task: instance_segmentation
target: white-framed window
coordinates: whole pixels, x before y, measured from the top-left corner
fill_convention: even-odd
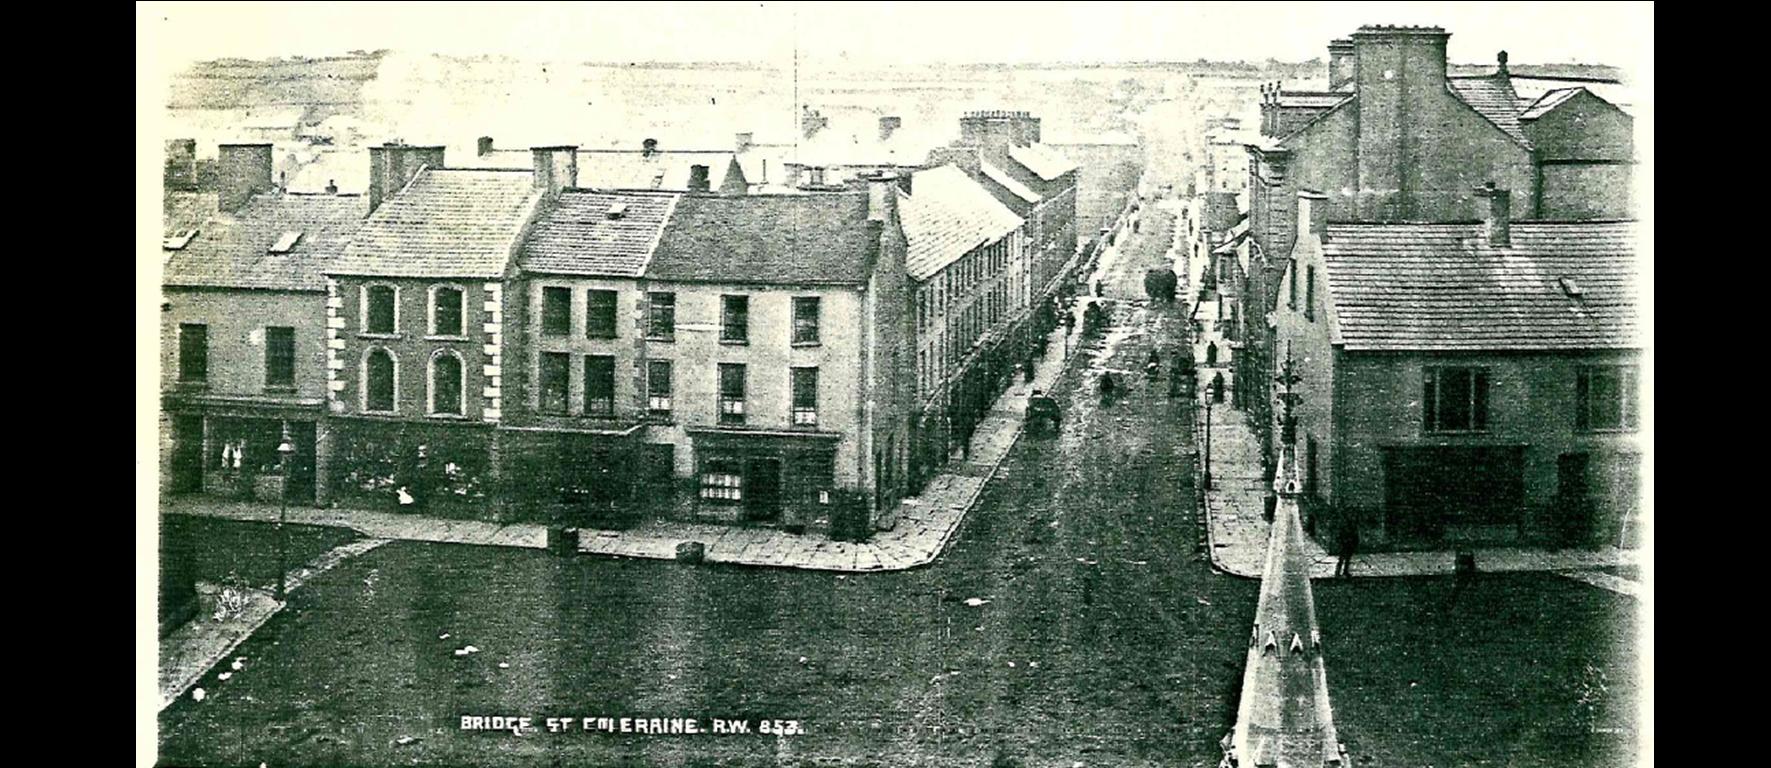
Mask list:
[[[1422,400],[1424,429],[1428,432],[1479,432],[1488,430],[1489,377],[1487,369],[1468,367],[1425,368]]]
[[[716,460],[705,462],[702,470],[700,495],[703,500],[726,503],[734,503],[742,501],[743,496],[742,477],[737,462]]]
[[[818,423],[817,399],[818,381],[818,367],[795,367],[790,370],[791,417],[793,426],[806,427],[815,427]]]
[[[669,418],[672,410],[673,382],[672,362],[668,360],[649,360],[647,366],[648,414],[656,418]]]
[[[746,369],[745,364],[722,363],[718,365],[718,391],[719,423],[724,424],[739,425],[745,423]]]
[[[437,337],[465,337],[466,321],[465,316],[466,290],[460,285],[437,285],[430,288],[428,301],[429,335]]]
[[[440,416],[459,416],[464,414],[465,366],[459,354],[452,350],[436,350],[430,357],[427,388],[427,398],[430,414]]]
[[[365,350],[360,370],[361,410],[368,413],[397,413],[398,369],[398,360],[392,351],[383,347],[371,347]]]
[[[1576,408],[1576,429],[1585,432],[1618,431],[1632,431],[1638,427],[1638,405],[1637,368],[1632,365],[1609,365],[1605,366],[1583,366],[1577,371]]]
[[[361,312],[359,328],[364,335],[390,336],[399,333],[399,286],[383,283],[372,283],[361,286],[360,303]]]

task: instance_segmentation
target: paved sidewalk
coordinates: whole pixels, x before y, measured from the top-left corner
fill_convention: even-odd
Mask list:
[[[218,663],[222,661],[286,605],[276,601],[273,593],[264,589],[236,588],[241,600],[236,610],[217,613],[217,600],[212,597],[200,598],[200,614],[159,641],[158,673],[160,698],[159,710],[163,710],[187,691]],[[285,574],[285,588],[291,591],[348,558],[365,553],[389,541],[371,538],[354,541],[335,548]],[[220,585],[211,585],[218,592]]]
[[[920,496],[902,500],[893,530],[876,532],[867,543],[836,542],[820,536],[797,535],[778,530],[656,520],[627,531],[580,530],[578,550],[589,554],[674,560],[677,544],[692,540],[705,544],[704,561],[745,565],[860,572],[905,570],[930,563],[946,548],[981,489],[1018,439],[1028,398],[1034,389],[1050,391],[1066,365],[1065,340],[1061,326],[1052,333],[1047,357],[1036,361],[1034,380],[1029,384],[1018,380],[999,398],[974,433],[969,460],[956,461],[932,479]],[[349,528],[374,538],[531,548],[546,548],[546,528],[538,524],[510,524],[430,518],[398,513],[339,509],[289,508],[288,523]],[[275,523],[280,509],[267,504],[206,499],[175,499],[163,503],[163,512]],[[1080,301],[1074,309],[1080,315],[1084,305]]]
[[[974,433],[969,460],[956,462],[931,480],[920,496],[902,501],[895,526],[889,531],[877,531],[867,543],[835,542],[822,537],[790,534],[779,530],[657,521],[626,531],[582,531],[578,549],[593,554],[662,559],[674,558],[677,543],[696,540],[705,544],[705,562],[853,572],[896,571],[930,564],[948,545],[989,478],[1019,438],[1028,397],[1034,389],[1050,391],[1065,367],[1065,337],[1061,326],[1051,334],[1047,357],[1036,361],[1034,380],[1029,384],[1018,381],[998,399]],[[1074,310],[1080,315],[1083,301]]]
[[[1225,403],[1211,407],[1210,430],[1212,488],[1203,493],[1212,563],[1219,569],[1238,576],[1258,578],[1264,566],[1269,526],[1263,515],[1266,493],[1257,441],[1244,413]],[[1596,572],[1596,568],[1638,564],[1638,551],[1615,548],[1550,550],[1534,548],[1492,547],[1471,549],[1481,572],[1557,572],[1605,589],[1632,596],[1639,592],[1639,583]],[[1441,575],[1455,573],[1455,551],[1427,551],[1423,552],[1371,552],[1356,555],[1351,562],[1354,577]],[[1226,365],[1228,346],[1214,329],[1210,310],[1216,308],[1215,302],[1200,306],[1205,333],[1194,343],[1201,396],[1214,375],[1223,374],[1227,393],[1234,381]],[[1301,543],[1314,564],[1311,578],[1332,578],[1336,558],[1308,536]],[[1206,409],[1200,406],[1197,417],[1201,470],[1205,467]],[[1203,368],[1205,343],[1218,342],[1220,367]]]

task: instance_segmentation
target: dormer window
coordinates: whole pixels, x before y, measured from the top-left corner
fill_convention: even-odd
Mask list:
[[[623,201],[617,201],[610,205],[606,213],[608,219],[619,219],[623,218],[627,211],[627,204]]]
[[[184,249],[194,238],[198,233],[198,229],[190,228],[177,231],[163,239],[163,250],[176,251]]]
[[[279,237],[277,241],[270,246],[269,251],[270,254],[286,254],[290,252],[302,236],[302,232],[298,231],[286,231]]]

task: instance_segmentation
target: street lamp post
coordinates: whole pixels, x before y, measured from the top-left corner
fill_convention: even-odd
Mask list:
[[[1207,413],[1205,423],[1206,428],[1205,455],[1204,469],[1202,475],[1204,490],[1212,490],[1211,458],[1212,412],[1213,399],[1209,388],[1202,388]]]
[[[281,500],[279,518],[276,526],[277,540],[277,566],[278,570],[276,598],[279,603],[284,601],[286,592],[286,542],[287,534],[285,530],[287,514],[291,459],[296,450],[293,444],[288,425],[284,424],[281,441],[277,448],[282,476]]]

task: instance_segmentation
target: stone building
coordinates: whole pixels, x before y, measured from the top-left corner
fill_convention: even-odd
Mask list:
[[[535,149],[535,168],[528,171],[447,169],[442,148],[390,145],[371,148],[370,214],[339,259],[325,269],[328,403],[337,458],[330,480],[339,498],[383,504],[392,496],[424,508],[433,504],[482,513],[501,499],[496,426],[503,420],[504,318],[508,311],[505,282],[523,237],[547,197],[571,179],[569,150]]]
[[[325,502],[328,443],[325,439],[326,282],[322,271],[340,255],[368,209],[362,196],[286,194],[272,184],[272,152],[269,144],[227,144],[219,149],[218,194],[168,193],[163,285],[161,357],[162,493],[196,492],[273,500],[286,489],[291,502]],[[294,449],[285,481],[279,447],[286,438]]]
[[[1329,223],[1326,194],[1299,192],[1299,238],[1282,280],[1276,319],[1277,353],[1299,377],[1295,450],[1303,483],[1307,525],[1332,532],[1344,519],[1358,522],[1362,542],[1394,547],[1428,547],[1461,543],[1623,543],[1633,526],[1640,460],[1638,397],[1640,341],[1636,304],[1634,224],[1616,221],[1512,221],[1509,192],[1486,187],[1474,192],[1485,211],[1483,223]]]
[[[567,189],[539,220],[523,246],[516,286],[508,402],[503,430],[507,472],[543,495],[525,503],[661,500],[660,514],[687,514],[699,520],[824,528],[840,504],[855,503],[876,524],[879,510],[894,508],[906,482],[909,330],[907,325],[903,237],[897,222],[897,185],[881,179],[862,191],[791,195],[724,196]]]
[[[1035,281],[1021,219],[956,166],[947,165],[913,174],[911,188],[901,202],[903,229],[908,245],[906,265],[914,305],[915,353],[915,397],[910,456],[911,488],[918,489],[946,461],[953,450],[966,446],[1015,365],[1031,359],[1026,334]]]
[[[1253,256],[1240,295],[1245,334],[1235,380],[1237,400],[1247,404],[1267,456],[1272,456],[1271,375],[1276,365],[1269,316],[1276,308],[1280,279],[1296,238],[1294,206],[1300,189],[1326,194],[1329,219],[1338,222],[1468,222],[1478,200],[1472,190],[1488,182],[1513,191],[1510,214],[1517,219],[1561,220],[1628,217],[1629,178],[1633,162],[1632,118],[1597,93],[1611,83],[1544,80],[1513,75],[1502,52],[1493,73],[1471,77],[1448,77],[1445,52],[1449,34],[1437,27],[1367,26],[1331,44],[1327,91],[1295,91],[1273,86],[1262,89],[1261,140],[1249,145],[1249,230]]]

